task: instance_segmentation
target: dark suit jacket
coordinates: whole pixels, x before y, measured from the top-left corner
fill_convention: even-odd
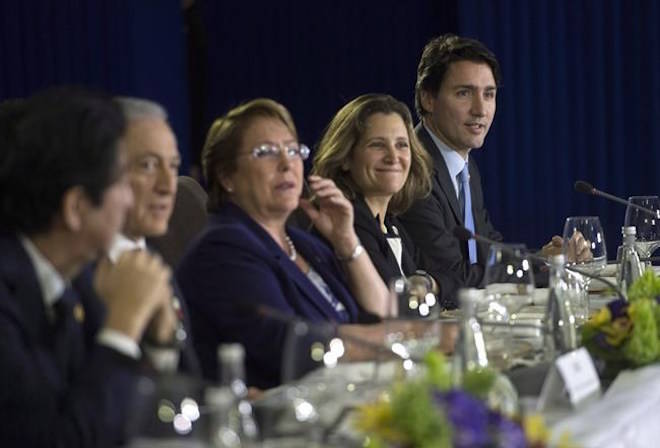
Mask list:
[[[487,245],[479,244],[477,249],[478,261],[475,265],[469,263],[467,243],[459,241],[452,233],[455,227],[464,225],[463,218],[453,185],[444,159],[424,126],[420,122],[415,130],[420,141],[433,159],[432,193],[426,198],[418,201],[400,218],[415,243],[429,260],[428,272],[433,275],[449,273],[454,280],[453,284],[443,285],[443,301],[446,306],[456,306],[455,293],[458,288],[465,286],[481,286],[488,249]],[[473,212],[476,233],[498,241],[502,241],[502,236],[494,227],[485,206],[479,170],[474,159],[469,157],[470,186]]]
[[[281,382],[281,358],[287,330],[285,319],[298,317],[314,322],[342,321],[341,317],[321,295],[316,288],[282,250],[263,228],[238,207],[227,203],[218,212],[211,215],[206,229],[182,259],[177,270],[177,279],[190,308],[194,340],[204,374],[211,379],[217,379],[216,351],[219,343],[238,342],[245,346],[247,383],[261,388],[273,387]],[[349,322],[355,322],[358,314],[356,303],[346,287],[343,273],[331,250],[318,239],[296,228],[288,227],[287,231],[299,252],[324,279],[336,297],[347,309]],[[253,310],[257,303],[279,312],[283,319],[261,316]]]
[[[391,249],[386,237],[383,233],[377,220],[362,197],[357,197],[352,201],[354,208],[354,228],[359,239],[386,285],[391,279],[402,276],[395,255]],[[419,260],[420,254],[406,230],[393,215],[389,214],[384,218],[388,227],[395,226],[399,232],[402,246],[402,269],[406,276],[414,274]]]
[[[69,374],[63,371],[54,349],[55,339],[54,325],[47,317],[39,284],[30,259],[16,236],[4,234],[0,238],[0,446],[59,447],[101,447],[113,445],[124,438],[127,420],[135,390],[137,362],[95,342],[95,336],[101,323],[99,298],[88,294],[92,287],[78,292],[77,297],[86,312],[83,328],[84,343],[77,347],[84,362]]]

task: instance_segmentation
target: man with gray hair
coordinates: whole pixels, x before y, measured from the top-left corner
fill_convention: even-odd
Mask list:
[[[114,99],[119,103],[126,120],[127,126],[123,142],[127,156],[128,177],[134,198],[133,207],[129,210],[121,233],[116,236],[108,255],[111,261],[117,260],[123,252],[135,250],[147,250],[146,238],[160,236],[166,233],[176,197],[178,171],[180,164],[180,157],[175,136],[167,122],[167,114],[163,107],[153,101],[137,98],[119,97]],[[169,348],[154,347],[148,343],[149,339],[161,340],[162,333],[174,332],[173,344],[180,345],[186,341],[188,332],[185,328],[184,304],[181,300],[175,285],[172,285],[175,293],[172,299],[172,308],[162,312],[160,318],[154,321],[147,335],[147,341],[143,346],[154,366],[159,370],[175,370],[179,362],[178,352]],[[198,373],[197,363],[190,344],[186,343],[181,366],[190,373]]]

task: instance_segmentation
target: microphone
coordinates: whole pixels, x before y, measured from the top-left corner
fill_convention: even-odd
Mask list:
[[[469,230],[463,227],[458,226],[454,228],[453,233],[459,240],[464,241],[473,238],[478,241],[490,245],[498,245],[506,252],[516,257],[520,257],[516,250],[504,243],[499,242],[475,233],[470,232]],[[615,291],[618,297],[625,300],[625,296],[621,290],[616,284],[601,276],[595,275],[581,269],[569,265],[565,265],[564,268],[569,271],[579,274],[585,277],[598,280]],[[525,254],[530,260],[539,264],[547,265],[546,259],[530,252],[526,252]]]
[[[615,202],[617,202],[644,212],[653,216],[657,219],[660,219],[660,211],[655,211],[650,209],[633,203],[629,201],[610,194],[599,190],[589,183],[581,180],[575,181],[574,187],[575,191],[586,194],[591,195],[599,196]]]

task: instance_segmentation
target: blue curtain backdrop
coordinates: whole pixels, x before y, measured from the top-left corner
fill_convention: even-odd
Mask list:
[[[116,94],[140,96],[158,101],[167,108],[184,157],[183,163],[187,166],[189,125],[184,31],[180,0],[0,0],[0,99],[25,96],[51,85],[64,84],[84,85]]]
[[[460,0],[459,5],[459,29],[461,33],[482,40],[496,53],[503,69],[503,85],[498,94],[498,108],[494,124],[482,150],[476,153],[484,178],[486,195],[494,221],[510,241],[520,241],[537,246],[554,233],[561,233],[565,217],[571,215],[599,215],[605,227],[610,259],[615,256],[626,207],[573,192],[573,182],[578,179],[587,180],[600,189],[621,196],[660,193],[657,175],[660,158],[660,10],[657,1],[561,0]]]
[[[412,106],[417,64],[423,45],[438,32],[456,32],[456,1],[435,1],[403,2],[395,0],[365,1],[306,2],[291,0],[281,0],[276,2],[245,1],[241,2],[204,1],[203,17],[208,37],[208,100],[205,129],[214,118],[247,99],[264,96],[280,101],[290,109],[302,140],[310,146],[316,143],[324,128],[337,110],[356,96],[371,92],[389,93]]]
[[[211,120],[240,102],[258,96],[270,96],[286,104],[294,115],[302,140],[313,145],[336,110],[355,96],[369,92],[388,92],[412,106],[416,66],[423,46],[431,37],[450,31],[481,39],[497,54],[503,69],[503,85],[498,94],[498,112],[484,148],[475,152],[484,178],[487,203],[497,226],[509,241],[520,241],[538,247],[553,234],[561,233],[565,216],[579,214],[598,214],[606,226],[610,257],[617,246],[625,208],[572,192],[573,181],[582,178],[609,192],[623,196],[659,192],[655,171],[660,157],[660,8],[655,0],[456,0],[403,2],[392,0],[313,2],[282,0],[277,2],[197,0],[195,14],[182,13],[180,0],[0,0],[0,99],[27,95],[48,85],[63,83],[87,84],[117,93],[153,98],[167,106],[186,164],[196,159],[205,132]]]

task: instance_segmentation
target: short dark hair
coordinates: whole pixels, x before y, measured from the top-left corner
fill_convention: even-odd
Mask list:
[[[72,187],[81,186],[94,205],[100,205],[105,189],[118,179],[118,142],[125,130],[125,121],[120,108],[110,97],[76,88],[60,87],[38,93],[23,103],[6,106],[6,113],[0,114],[1,126],[2,157],[0,161],[0,189],[2,196],[0,203],[0,225],[4,230],[21,232],[30,235],[50,230],[54,217],[60,212],[64,195]]]
[[[415,109],[420,119],[426,114],[421,101],[422,92],[426,91],[436,95],[441,86],[448,68],[452,63],[460,61],[469,61],[487,64],[491,69],[496,85],[500,87],[501,79],[500,66],[494,54],[482,43],[474,39],[466,38],[450,34],[446,34],[430,40],[424,48],[417,70],[417,78],[415,88]]]

